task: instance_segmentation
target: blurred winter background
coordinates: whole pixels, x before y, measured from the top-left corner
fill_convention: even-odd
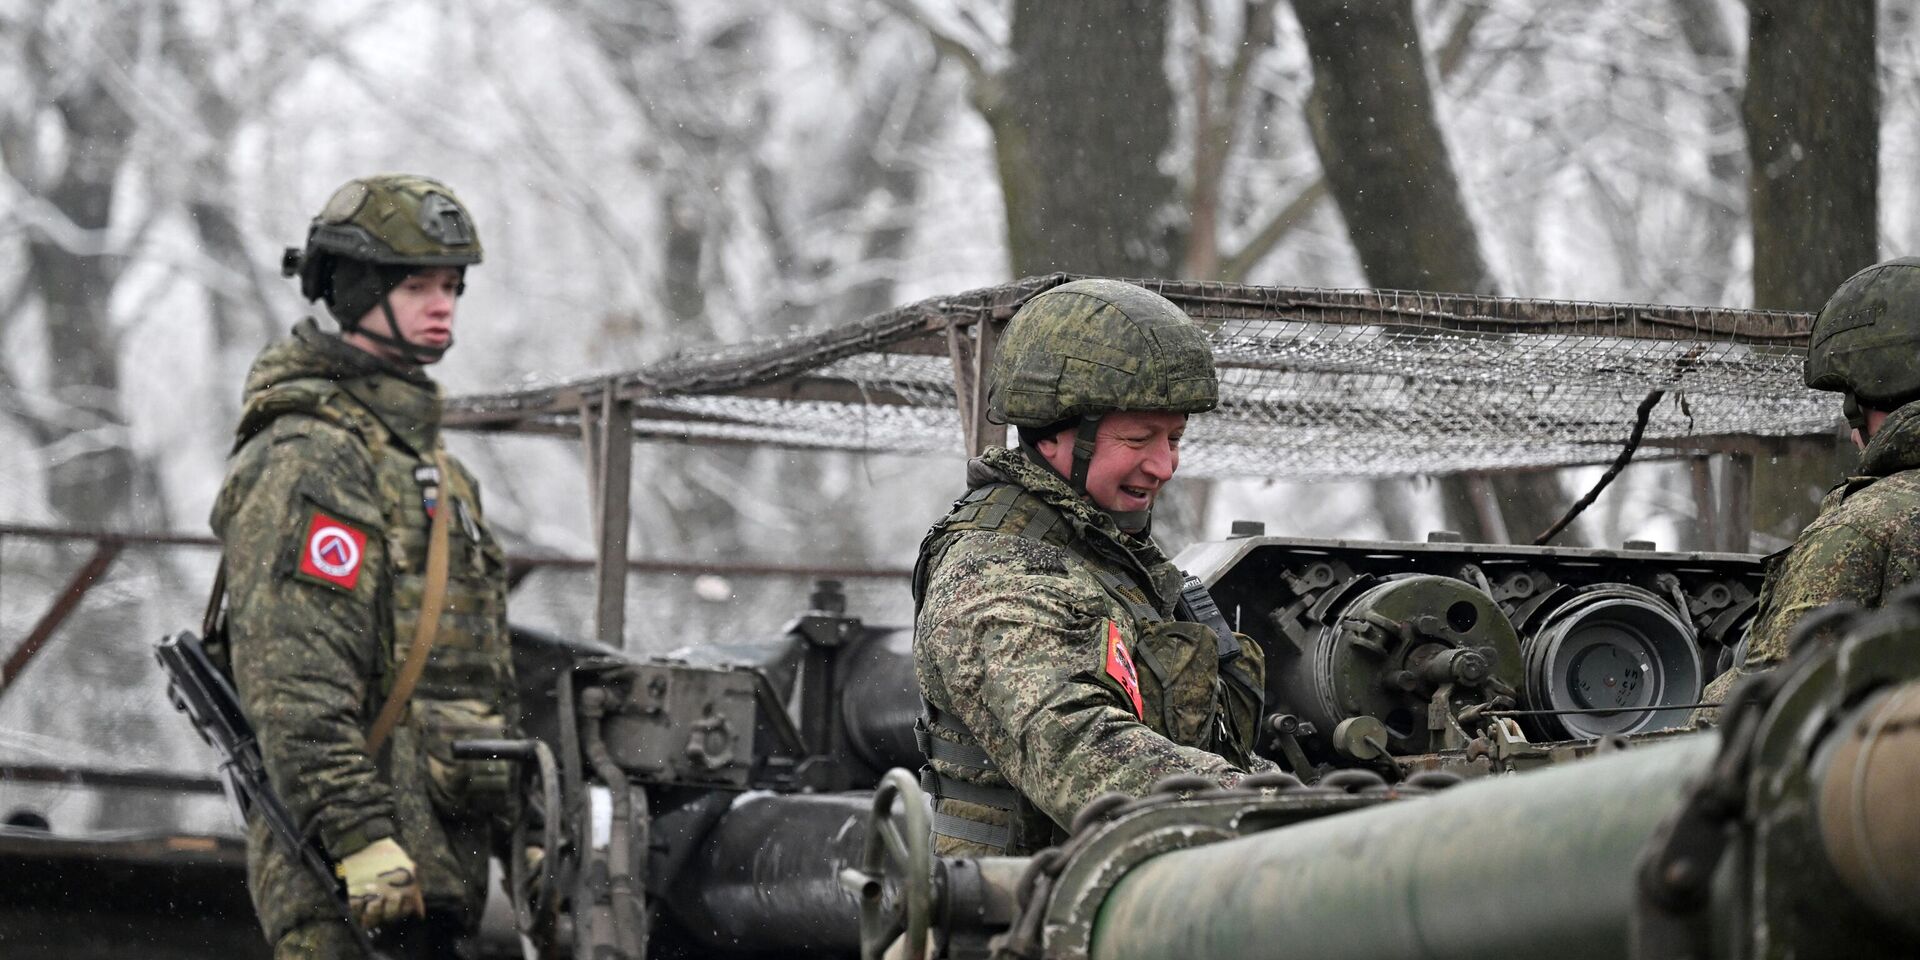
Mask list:
[[[454,395],[616,371],[693,346],[844,323],[903,302],[1054,270],[1300,285],[1406,287],[1526,296],[1811,309],[1855,267],[1916,247],[1920,186],[1877,171],[1911,169],[1920,150],[1920,35],[1910,3],[1665,0],[341,0],[0,0],[0,521],[17,525],[204,534],[249,359],[309,310],[277,265],[336,185],[371,171],[423,172],[451,183],[473,211],[487,249],[460,309],[457,350],[434,372]],[[166,703],[147,645],[196,621],[215,559],[206,549],[128,549],[30,662],[18,648],[92,551],[92,542],[0,535],[0,656],[16,659],[0,686],[0,764],[208,771],[210,760]],[[928,523],[961,490],[959,436],[946,460],[644,443],[635,453],[633,556],[903,569]],[[1440,526],[1492,541],[1527,540],[1594,480],[1599,467],[1526,475],[1372,479],[1301,487],[1280,477],[1190,485],[1156,523],[1174,547],[1256,518],[1278,535],[1417,538]],[[585,474],[577,444],[458,435],[452,443],[481,476],[494,526],[517,551],[588,556],[592,546]],[[682,575],[631,581],[629,647],[650,652],[772,635],[805,601],[805,578]],[[1722,458],[1637,463],[1580,522],[1567,543],[1712,547],[1695,507],[1725,465]],[[225,825],[216,801],[0,783],[0,811],[32,807],[63,830]],[[1759,448],[1753,545],[1771,550],[1801,526],[1839,461],[1832,443]],[[515,593],[516,620],[575,636],[591,632],[589,574],[541,572]],[[904,580],[884,577],[850,583],[853,612],[889,623],[911,615]]]

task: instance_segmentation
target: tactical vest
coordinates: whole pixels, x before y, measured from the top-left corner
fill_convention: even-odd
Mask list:
[[[1107,595],[1125,609],[1134,622],[1133,658],[1146,669],[1140,679],[1145,725],[1173,742],[1219,754],[1244,770],[1250,766],[1264,699],[1264,656],[1257,646],[1234,635],[1199,578],[1187,576],[1172,618],[1164,617],[1134,575],[1097,561],[1086,564]],[[921,786],[935,799],[934,834],[1005,851],[1031,850],[1061,839],[1056,826],[1011,786],[961,722],[923,697],[924,716],[915,722],[915,740],[928,762],[920,771]],[[974,488],[925,536],[912,578],[916,620],[932,574],[957,533],[987,531],[1049,543],[1075,554],[1072,527],[1059,511],[1015,483],[997,482]],[[1009,826],[972,819],[955,812],[950,801],[992,808],[1009,814]],[[952,767],[998,782],[990,785],[955,778]]]
[[[388,576],[380,586],[379,606],[390,624],[383,637],[382,675],[368,688],[379,696],[366,706],[369,723],[390,690],[414,636],[425,588],[430,517],[427,509],[450,509],[446,599],[431,654],[402,721],[418,729],[427,757],[434,805],[449,815],[504,811],[510,802],[510,765],[505,761],[454,760],[450,747],[456,740],[509,737],[517,727],[510,642],[505,626],[506,568],[504,550],[484,526],[470,476],[452,457],[444,457],[450,475],[441,477],[429,455],[444,449],[437,437],[426,457],[403,443],[369,406],[351,396],[351,387],[318,378],[279,383],[253,398],[235,449],[288,413],[304,414],[352,432],[370,453],[379,518],[345,518],[377,522],[383,531]]]

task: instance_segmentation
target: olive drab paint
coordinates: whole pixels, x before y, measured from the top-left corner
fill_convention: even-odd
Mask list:
[[[211,520],[226,548],[232,668],[244,709],[257,732],[270,780],[298,822],[334,862],[378,839],[393,836],[415,861],[429,911],[470,927],[484,902],[488,855],[505,843],[514,801],[505,761],[454,761],[450,746],[455,739],[517,736],[518,722],[505,617],[506,571],[502,549],[487,530],[475,480],[452,456],[439,494],[472,522],[452,525],[449,582],[433,655],[404,720],[378,756],[364,752],[366,727],[384,699],[421,612],[429,518],[416,472],[440,447],[440,389],[419,371],[392,365],[318,330],[309,319],[258,357],[249,376],[236,447]],[[313,876],[284,853],[257,820],[248,825],[249,888],[269,940],[324,939],[337,911]]]
[[[408,175],[383,175],[352,180],[333,194],[309,227],[308,252],[321,251],[378,264],[419,267],[434,266],[470,266],[482,262],[483,250],[468,211],[447,186],[430,178]]]

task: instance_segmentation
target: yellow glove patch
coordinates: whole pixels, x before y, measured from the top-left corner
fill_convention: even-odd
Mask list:
[[[345,883],[348,899],[356,919],[365,929],[377,928],[408,914],[424,917],[424,902],[414,861],[393,838],[383,838],[342,859],[335,872]]]

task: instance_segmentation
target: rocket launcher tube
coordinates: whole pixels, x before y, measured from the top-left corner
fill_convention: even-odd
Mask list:
[[[1121,879],[1097,915],[1090,955],[1098,960],[1241,958],[1336,960],[1538,960],[1615,960],[1629,955],[1629,921],[1636,899],[1635,870],[1641,851],[1717,753],[1718,737],[1705,734],[1513,777],[1488,778],[1446,790],[1432,797],[1391,803],[1152,858]]]
[[[1480,780],[1425,798],[1389,803],[1149,858],[1118,879],[1098,907],[1086,946],[1049,942],[1048,957],[1139,958],[1192,957],[1418,960],[1701,956],[1750,957],[1903,957],[1915,954],[1911,908],[1920,890],[1920,818],[1912,804],[1920,776],[1920,591],[1867,620],[1852,619],[1847,639],[1829,649],[1808,648],[1753,687],[1723,729],[1526,774]],[[1052,903],[1071,902],[1086,891],[1055,890]]]

